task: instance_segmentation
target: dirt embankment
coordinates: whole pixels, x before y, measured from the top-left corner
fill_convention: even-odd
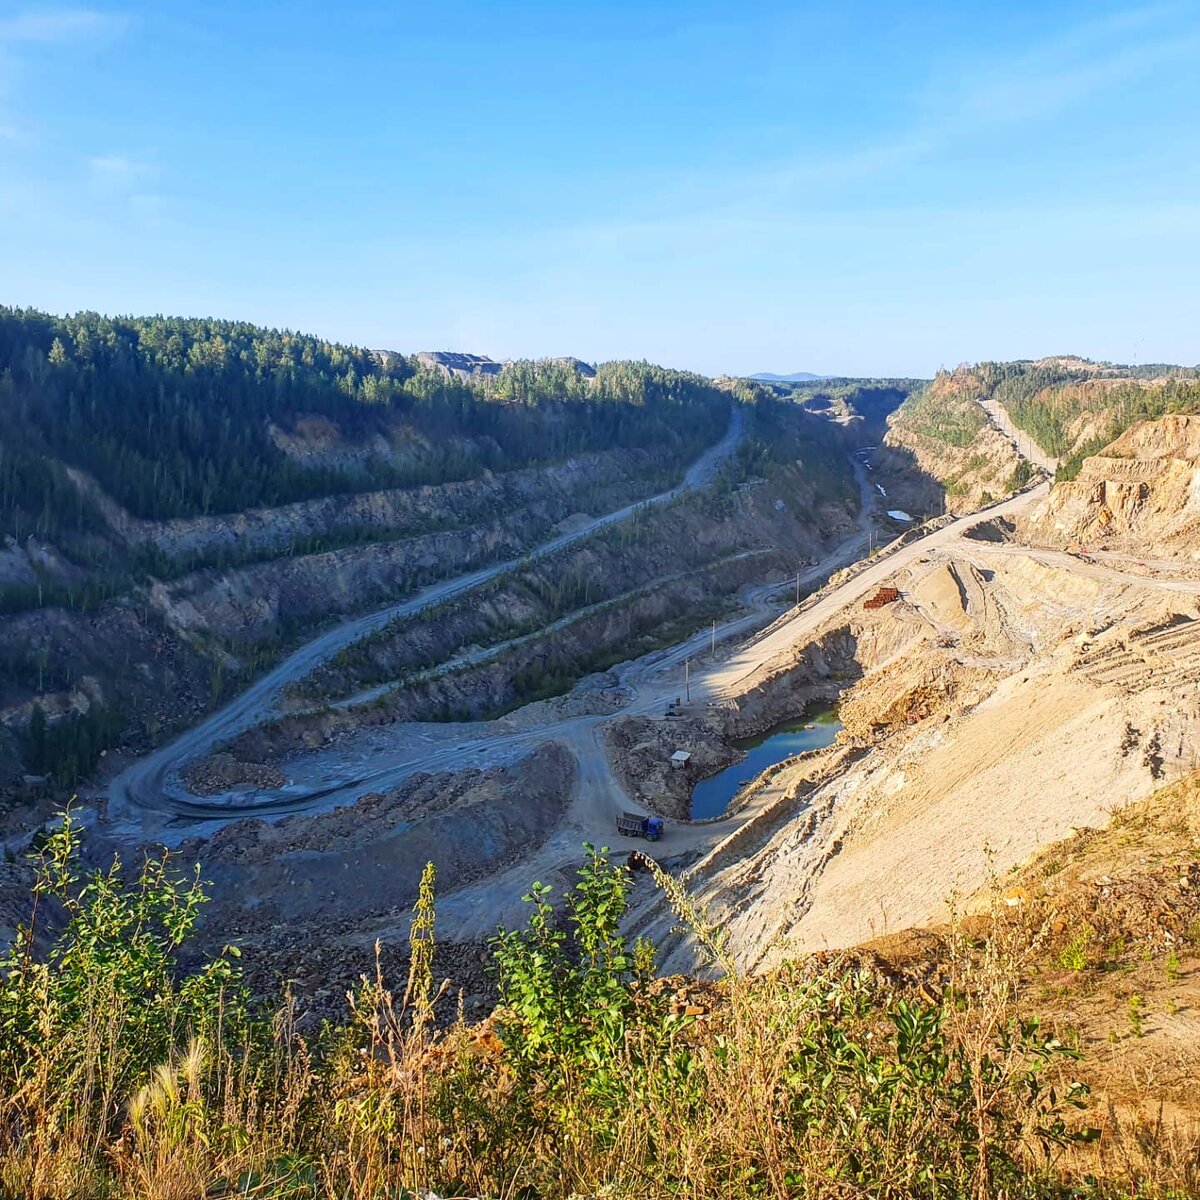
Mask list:
[[[894,424],[872,461],[879,483],[885,488],[889,505],[918,517],[943,511],[954,514],[968,513],[1009,495],[1026,481],[1018,472],[1021,460],[1008,438],[990,425],[978,431],[964,447],[955,446],[925,433]]]
[[[973,913],[956,926],[909,929],[869,941],[852,952],[852,958],[925,995],[940,995],[954,954],[961,966],[966,948],[992,945],[995,965],[1006,964],[1022,1010],[1039,1015],[1043,1028],[1082,1054],[1071,1073],[1091,1088],[1089,1123],[1106,1114],[1109,1120],[1098,1151],[1129,1161],[1155,1152],[1153,1136],[1139,1148],[1140,1135],[1154,1130],[1170,1139],[1172,1129],[1200,1120],[1200,1099],[1194,1083],[1200,1068],[1200,1024],[1194,1019],[1200,1000],[1200,776],[1193,774],[1114,813],[1104,828],[1083,828],[1040,850],[1027,865],[988,884],[969,904]]]
[[[241,736],[233,748],[239,758],[252,762],[319,745],[352,728],[412,720],[468,719],[497,714],[518,705],[566,690],[575,680],[679,639],[732,606],[738,588],[790,570],[797,547],[811,548],[820,534],[830,540],[850,525],[853,516],[845,510],[832,511],[815,531],[788,515],[806,481],[800,471],[725,496],[695,495],[591,539],[536,567],[501,579],[492,591],[438,609],[428,621],[416,620],[342,656],[330,672],[320,672],[335,695],[369,679],[394,679],[393,663],[402,684],[349,707],[291,715]],[[405,665],[457,654],[468,636],[485,641],[530,627],[538,629],[488,650],[477,646],[441,670],[404,675]],[[619,594],[554,621],[549,618],[563,594],[569,604],[590,600],[593,588],[597,595]],[[546,613],[545,628],[530,614]]]
[[[1139,557],[1200,561],[1200,417],[1183,415],[1136,424],[1098,455],[1085,459],[1075,481],[1058,484],[1016,532],[1020,539],[1061,548],[1083,547],[1121,551]]]
[[[723,564],[611,604],[598,606],[540,636],[526,637],[488,660],[412,678],[372,700],[344,708],[330,708],[287,716],[241,735],[231,747],[238,760],[261,763],[292,752],[318,748],[337,736],[353,730],[409,721],[473,720],[496,716],[528,702],[565,692],[576,680],[684,637],[717,611],[712,597],[726,595],[753,574],[752,567]]]
[[[816,776],[807,762],[783,768],[771,782],[780,799],[764,820],[741,829],[735,851],[718,848],[696,866],[697,897],[728,929],[741,961],[750,966],[821,947],[850,945],[889,930],[945,919],[947,902],[1084,824],[1105,824],[1110,813],[1191,768],[1200,727],[1200,638],[1194,598],[1086,576],[998,550],[968,546],[969,560],[943,553],[896,576],[901,602],[855,616],[850,625],[861,678],[841,699],[844,756],[831,755]],[[782,655],[766,678],[790,668]]]
[[[663,721],[629,716],[620,718],[607,726],[604,732],[609,756],[621,785],[637,806],[672,818],[689,819],[691,810],[691,792],[699,780],[720,771],[738,760],[740,753],[726,742],[727,722],[719,713]],[[670,756],[678,750],[686,751],[691,757],[685,767],[673,767]]]
[[[770,664],[737,699],[727,713],[728,732],[735,738],[751,737],[783,722],[798,719],[813,702],[835,702],[861,673],[856,629],[848,625],[833,629],[818,639],[798,647]]]
[[[192,793],[201,796],[222,794],[232,789],[275,788],[282,787],[286,782],[285,777],[275,768],[240,762],[229,754],[216,754],[202,761],[188,764],[182,773],[186,785]]]
[[[943,512],[958,514],[971,512],[1018,489],[1026,481],[1021,458],[1010,439],[991,424],[976,400],[984,391],[973,372],[962,368],[953,372],[940,372],[933,382],[892,414],[882,443],[872,457],[873,479],[887,491],[888,507],[900,508],[918,518]]]
[[[612,762],[624,789],[645,807],[671,817],[689,818],[692,792],[698,782],[739,761],[744,754],[731,744],[802,716],[814,702],[833,703],[860,673],[854,635],[849,627],[843,627],[802,648],[800,652],[730,704],[667,720],[626,717],[612,723],[604,730]],[[672,767],[670,757],[677,750],[684,750],[691,756],[685,767]]]
[[[135,518],[104,494],[97,484],[80,471],[68,470],[73,482],[96,503],[113,532],[129,547],[150,546],[169,562],[275,556],[294,552],[296,547],[316,538],[352,537],[361,540],[414,536],[434,530],[465,527],[494,518],[498,514],[535,507],[553,521],[606,501],[612,488],[627,499],[639,494],[637,480],[649,480],[663,471],[664,463],[648,451],[610,451],[579,456],[560,464],[494,474],[486,470],[480,478],[457,482],[328,496],[273,508],[253,509],[238,513],[155,521]]]
[[[707,599],[720,602],[743,584],[787,572],[795,558],[817,555],[849,524],[849,512],[825,511],[820,525],[797,522],[791,514],[803,485],[802,473],[790,471],[773,484],[750,488],[730,497],[694,496],[568,547],[552,556],[506,574],[485,587],[402,621],[342,653],[336,660],[318,669],[294,691],[309,700],[344,696],[503,642],[551,628],[554,623],[608,602],[617,602],[630,615],[632,633],[644,604],[639,592],[652,587],[693,610]]]
[[[548,744],[512,765],[412,777],[394,792],[364,794],[355,805],[316,815],[291,817],[274,823],[247,819],[225,827],[208,840],[185,844],[179,851],[184,861],[199,861],[213,898],[204,915],[204,936],[209,942],[238,942],[256,967],[256,984],[269,992],[272,979],[294,979],[305,1007],[343,1003],[345,989],[372,966],[372,945],[376,934],[403,924],[427,861],[436,864],[438,894],[443,897],[467,883],[496,873],[538,847],[551,835],[570,801],[574,768],[572,757],[558,746]],[[478,945],[456,969],[455,981],[474,992],[484,988]]]

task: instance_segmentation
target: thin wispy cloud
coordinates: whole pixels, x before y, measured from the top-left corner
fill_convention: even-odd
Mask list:
[[[1192,6],[1159,7],[1128,11],[1084,23],[1018,56],[983,70],[945,99],[958,105],[959,123],[977,122],[1008,123],[1052,116],[1099,93],[1117,88],[1162,67],[1193,62],[1200,49],[1200,23]]]
[[[916,88],[917,119],[891,130],[884,138],[828,154],[798,153],[787,161],[763,165],[759,171],[740,174],[732,192],[723,176],[686,181],[697,220],[742,214],[757,219],[791,213],[798,199],[820,194],[820,188],[851,189],[926,164],[964,144],[1019,125],[1057,117],[1102,95],[1147,77],[1157,70],[1188,66],[1200,55],[1200,14],[1195,3],[1137,7],[1078,23],[1005,58],[975,61]],[[677,192],[668,196],[673,220],[679,220]]]
[[[30,143],[35,140],[21,106],[22,83],[42,60],[53,54],[69,50],[88,53],[108,45],[123,33],[129,22],[123,14],[85,7],[29,7],[0,17],[0,116],[0,144]]]
[[[145,219],[157,218],[163,215],[164,197],[155,189],[161,172],[156,163],[124,154],[109,154],[87,158],[85,165],[90,190],[97,200],[121,206],[138,218]]]
[[[36,44],[47,45],[112,36],[122,30],[128,22],[123,15],[87,8],[75,7],[71,8],[31,8],[6,17],[0,17],[0,45]]]
[[[122,154],[89,157],[86,163],[90,181],[97,190],[109,193],[126,193],[136,188],[143,187],[157,176],[159,170],[153,164],[135,159]]]

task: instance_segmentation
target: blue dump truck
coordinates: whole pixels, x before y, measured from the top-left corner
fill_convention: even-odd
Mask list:
[[[644,816],[636,813],[624,812],[617,819],[617,833],[622,836],[633,837],[643,837],[651,841],[656,841],[661,838],[663,831],[663,821],[660,817]]]

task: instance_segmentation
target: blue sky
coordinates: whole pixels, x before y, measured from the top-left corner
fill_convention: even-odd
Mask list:
[[[505,357],[573,353],[587,359],[638,357],[713,373],[759,370],[921,375],[956,362],[1068,352],[1121,360],[1200,362],[1196,297],[1200,250],[1200,3],[773,3],[449,0],[420,4],[176,2],[47,6],[0,3],[0,301],[63,310],[233,316],[398,350],[455,348]]]

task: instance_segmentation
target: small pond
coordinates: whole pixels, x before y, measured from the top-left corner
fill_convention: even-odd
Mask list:
[[[814,708],[797,720],[780,725],[754,738],[734,743],[736,748],[746,752],[746,757],[723,771],[698,783],[692,792],[691,819],[702,820],[719,816],[744,784],[771,766],[803,752],[824,748],[833,742],[841,728],[835,708]]]

